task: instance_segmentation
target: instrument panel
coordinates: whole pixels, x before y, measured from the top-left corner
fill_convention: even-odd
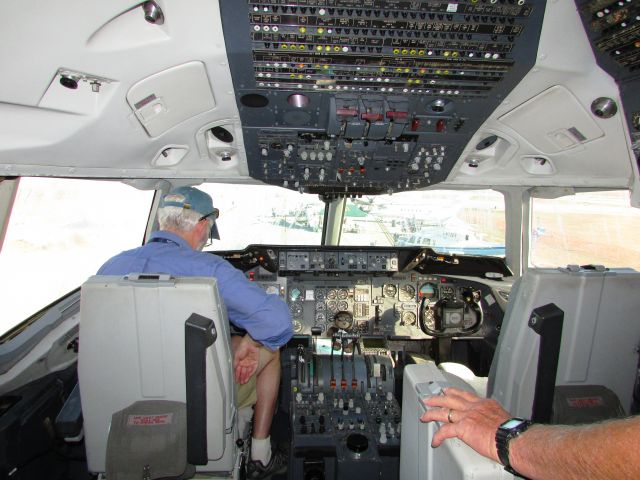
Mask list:
[[[276,269],[270,271],[260,264],[246,270],[245,275],[269,293],[279,295],[289,307],[295,334],[330,338],[340,331],[365,336],[381,336],[394,339],[426,339],[438,337],[483,338],[488,330],[501,322],[503,314],[492,289],[491,281],[453,275],[424,274],[412,260],[407,263],[415,268],[407,271],[402,251],[374,249],[342,249],[330,247],[325,249],[317,248],[267,249]]]

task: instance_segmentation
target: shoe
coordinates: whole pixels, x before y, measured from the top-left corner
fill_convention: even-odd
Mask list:
[[[270,477],[275,474],[281,474],[286,472],[287,468],[287,455],[279,449],[272,451],[271,459],[265,467],[261,461],[251,461],[247,462],[246,471],[246,478],[252,480],[258,480]]]

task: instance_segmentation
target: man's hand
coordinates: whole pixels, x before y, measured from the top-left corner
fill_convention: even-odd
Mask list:
[[[255,342],[247,333],[237,345],[234,352],[234,358],[235,380],[238,384],[245,384],[256,371],[259,364],[259,344]]]
[[[444,423],[433,436],[432,447],[438,447],[445,439],[457,437],[482,455],[499,462],[496,449],[495,437],[496,431],[501,424],[512,416],[494,400],[479,397],[471,393],[453,388],[446,388],[443,395],[433,396],[423,400],[424,404],[431,408],[421,416],[420,420],[423,422],[436,421]]]

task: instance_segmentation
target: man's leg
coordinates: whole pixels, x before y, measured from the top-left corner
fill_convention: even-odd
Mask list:
[[[251,450],[251,461],[247,468],[248,478],[255,479],[262,478],[277,472],[282,472],[286,470],[286,458],[284,454],[277,450],[272,454],[270,440],[270,430],[278,394],[281,374],[280,358],[279,351],[272,352],[261,347],[258,367],[256,373],[256,394],[257,398],[254,409]],[[235,350],[237,344],[241,341],[241,337],[232,337],[232,346]]]
[[[254,414],[252,436],[255,439],[266,439],[269,435],[279,389],[281,372],[280,359],[279,351],[271,352],[265,349],[261,349],[260,354],[260,360],[257,372],[257,382],[256,387],[257,397],[257,401],[255,405]]]

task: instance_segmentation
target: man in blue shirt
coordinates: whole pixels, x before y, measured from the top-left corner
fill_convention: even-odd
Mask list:
[[[255,402],[252,434],[251,459],[247,466],[248,478],[259,479],[286,470],[286,456],[280,451],[271,452],[270,429],[278,393],[281,372],[279,350],[292,336],[292,324],[288,307],[278,296],[266,294],[261,288],[246,279],[242,273],[221,257],[201,251],[210,238],[219,238],[216,222],[219,212],[213,207],[211,196],[193,187],[179,187],[163,197],[158,213],[159,231],[153,232],[148,242],[140,247],[120,253],[106,262],[98,271],[98,275],[124,275],[132,273],[166,273],[176,276],[209,276],[217,278],[219,292],[224,301],[230,322],[248,332],[244,337],[232,337],[235,379],[239,386],[239,407]],[[242,385],[255,385],[255,389],[243,389]]]

